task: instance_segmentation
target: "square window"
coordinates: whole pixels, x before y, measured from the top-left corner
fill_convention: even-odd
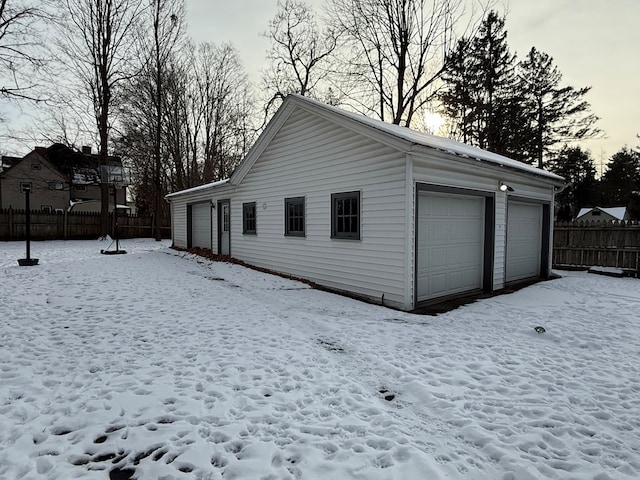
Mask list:
[[[285,198],[285,235],[290,236],[305,236],[305,198],[303,197]]]
[[[332,194],[331,198],[332,227],[331,238],[353,239],[360,240],[360,191]]]
[[[23,193],[27,192],[32,192],[32,186],[31,182],[21,182],[20,185],[20,192]]]
[[[255,235],[257,231],[256,218],[256,204],[254,201],[249,203],[243,203],[243,234],[251,234]]]

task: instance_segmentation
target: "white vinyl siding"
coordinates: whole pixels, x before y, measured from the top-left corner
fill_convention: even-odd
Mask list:
[[[232,196],[232,217],[240,214],[243,201],[257,201],[257,219],[260,230],[256,238],[238,235],[239,223],[232,223],[233,256],[258,266],[309,279],[323,285],[360,294],[380,301],[383,295],[385,303],[405,307],[404,293],[406,273],[405,264],[405,162],[403,153],[301,110],[296,110],[249,171]],[[331,193],[361,191],[361,241],[331,239]],[[293,197],[305,197],[305,237],[284,236],[284,200]]]

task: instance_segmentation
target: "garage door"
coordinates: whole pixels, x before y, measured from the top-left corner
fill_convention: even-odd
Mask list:
[[[512,201],[508,201],[507,213],[506,282],[540,276],[543,209],[542,205]]]
[[[484,197],[419,192],[418,201],[417,283],[417,301],[423,301],[482,288],[484,239]]]
[[[191,221],[192,235],[192,246],[211,249],[211,205],[208,201],[207,203],[192,204],[191,211],[192,217]]]

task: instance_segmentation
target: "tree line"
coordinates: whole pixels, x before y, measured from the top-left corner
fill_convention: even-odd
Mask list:
[[[393,123],[425,131],[425,113],[436,111],[447,120],[441,133],[455,139],[563,174],[573,183],[563,193],[572,212],[585,201],[624,202],[622,196],[602,193],[616,156],[638,155],[628,148],[615,155],[606,173],[590,187],[582,185],[595,169],[588,153],[569,145],[600,134],[586,98],[590,88],[566,86],[551,56],[532,47],[525,58],[518,60],[508,47],[504,16],[486,4],[470,10],[466,0],[329,0],[321,13],[299,0],[280,0],[275,16],[264,25],[270,45],[258,85],[251,84],[237,49],[231,43],[194,43],[187,35],[184,0],[54,0],[44,3],[34,0],[0,0],[0,61],[12,75],[3,78],[0,94],[4,99],[34,100],[46,112],[47,140],[78,146],[91,138],[106,165],[108,151],[122,156],[132,171],[134,194],[140,211],[161,215],[163,194],[228,177],[287,94],[298,93]],[[580,192],[596,188],[600,197],[586,197]]]

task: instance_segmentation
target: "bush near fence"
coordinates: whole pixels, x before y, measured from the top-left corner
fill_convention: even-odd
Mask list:
[[[100,214],[92,212],[44,212],[39,210],[30,212],[30,225],[31,239],[39,240],[94,239],[100,237]],[[0,240],[26,240],[26,210],[4,209],[0,211]],[[154,223],[154,216],[118,215],[118,238],[154,237],[153,227]],[[168,218],[160,218],[162,238],[171,238],[170,222]],[[110,235],[113,235],[112,224],[112,216],[110,216]]]
[[[640,223],[636,221],[611,221],[607,222],[595,221],[587,221],[583,222],[559,222],[554,225],[553,268],[572,267],[589,267],[594,266],[615,267],[638,273],[640,269]]]

